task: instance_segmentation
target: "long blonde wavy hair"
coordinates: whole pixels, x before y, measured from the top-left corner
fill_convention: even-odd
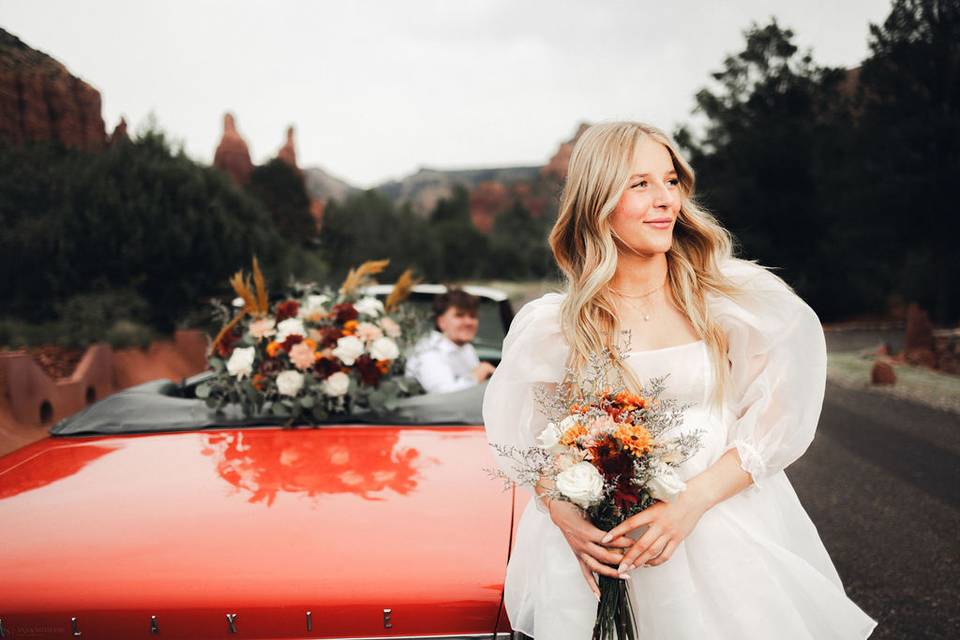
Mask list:
[[[578,371],[590,356],[606,349],[616,352],[618,321],[608,286],[617,269],[618,249],[609,219],[628,183],[638,141],[648,137],[664,145],[669,152],[678,175],[682,201],[671,248],[667,253],[668,279],[674,302],[690,321],[709,349],[717,383],[712,401],[719,402],[728,383],[727,344],[722,330],[711,317],[705,299],[707,291],[734,297],[742,292],[720,272],[719,264],[733,255],[733,237],[711,214],[698,206],[694,199],[694,172],[665,133],[649,125],[633,122],[613,122],[594,125],[583,132],[573,149],[556,222],[548,238],[556,261],[567,279],[566,295],[561,306],[561,326],[571,352],[570,366]],[[626,384],[636,391],[641,385],[631,370],[618,361],[617,365]]]

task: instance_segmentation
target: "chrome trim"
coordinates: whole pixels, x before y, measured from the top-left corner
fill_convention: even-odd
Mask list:
[[[383,620],[384,628],[392,628],[392,622],[391,618],[392,614],[392,610],[386,607],[383,611]]]
[[[156,615],[152,615],[150,621],[150,630],[152,634],[159,634],[158,620]]]
[[[77,617],[71,617],[71,622],[72,634],[74,637],[78,637],[82,635],[82,633],[79,629],[79,626]]]
[[[226,621],[227,619],[229,633],[237,633],[236,620],[239,614],[233,613],[226,613]]]
[[[306,615],[306,630],[311,632],[313,627],[312,622],[312,612],[307,610]]]

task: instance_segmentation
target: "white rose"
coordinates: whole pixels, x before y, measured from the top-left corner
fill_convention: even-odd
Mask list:
[[[336,372],[329,376],[322,384],[322,389],[325,394],[332,397],[337,397],[345,395],[348,391],[350,380],[349,376],[343,372]]]
[[[400,354],[399,349],[396,343],[391,339],[387,337],[381,337],[373,342],[370,349],[371,356],[377,360],[395,360]]]
[[[254,347],[244,347],[234,349],[227,363],[227,369],[230,374],[240,379],[251,374],[256,351]]]
[[[338,339],[336,348],[332,352],[333,355],[341,360],[345,365],[349,366],[353,365],[356,360],[364,351],[364,343],[359,339],[354,336],[346,336]]]
[[[544,430],[538,436],[537,440],[539,447],[548,451],[553,454],[557,454],[563,451],[565,447],[559,443],[560,438],[563,432],[557,424],[553,422],[549,422]]]
[[[372,297],[361,298],[354,306],[358,312],[358,313],[374,317],[378,316],[384,312],[384,306],[382,302],[376,298]]]
[[[299,318],[305,318],[312,314],[323,310],[326,303],[329,302],[329,296],[325,295],[307,295],[299,309],[298,314]]]
[[[304,377],[300,372],[289,370],[279,374],[276,379],[279,394],[293,397],[297,395],[303,387],[304,381]]]
[[[241,308],[245,306],[245,302],[244,298],[240,297],[237,297],[232,300],[232,306],[237,308]]]
[[[686,483],[680,479],[675,470],[671,467],[661,463],[657,463],[653,470],[653,478],[649,480],[646,486],[648,493],[655,499],[666,502],[671,502],[682,492],[686,489]]]
[[[276,341],[282,343],[288,336],[293,335],[306,336],[307,332],[301,319],[295,318],[288,318],[277,324],[277,334]]]
[[[604,485],[603,478],[597,469],[589,462],[581,462],[574,465],[557,475],[556,480],[556,488],[571,501],[583,508],[587,508],[602,498]]]

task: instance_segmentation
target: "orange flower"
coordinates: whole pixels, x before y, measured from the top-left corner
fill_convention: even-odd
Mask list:
[[[615,438],[620,441],[623,446],[630,451],[633,455],[638,457],[646,453],[651,449],[652,443],[652,439],[648,430],[644,427],[640,425],[621,424],[617,430],[613,434]]]
[[[312,350],[316,350],[317,344],[315,340],[310,338],[308,338],[304,340],[304,344],[305,344]]]
[[[643,397],[627,392],[620,392],[614,397],[614,401],[619,405],[621,411],[628,412],[644,408],[646,405],[646,401]]]
[[[254,388],[258,390],[262,390],[266,379],[264,375],[258,373],[253,376],[251,380],[251,383]]]
[[[267,345],[266,350],[268,357],[273,358],[277,356],[283,346],[280,343],[275,341],[272,341]]]
[[[575,444],[577,438],[587,435],[587,429],[579,423],[576,423],[567,429],[562,435],[559,441],[561,445],[569,447]]]
[[[391,360],[376,360],[376,366],[379,372],[385,375],[389,370],[391,364]]]
[[[352,335],[356,330],[358,323],[356,320],[349,320],[344,323],[343,328],[343,333],[346,335]]]

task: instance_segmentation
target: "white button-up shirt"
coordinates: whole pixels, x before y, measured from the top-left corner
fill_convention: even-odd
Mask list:
[[[433,330],[429,335],[417,343],[406,363],[406,375],[416,378],[428,393],[442,393],[465,389],[478,384],[472,372],[481,363],[474,348],[470,343],[459,346],[439,331]]]

